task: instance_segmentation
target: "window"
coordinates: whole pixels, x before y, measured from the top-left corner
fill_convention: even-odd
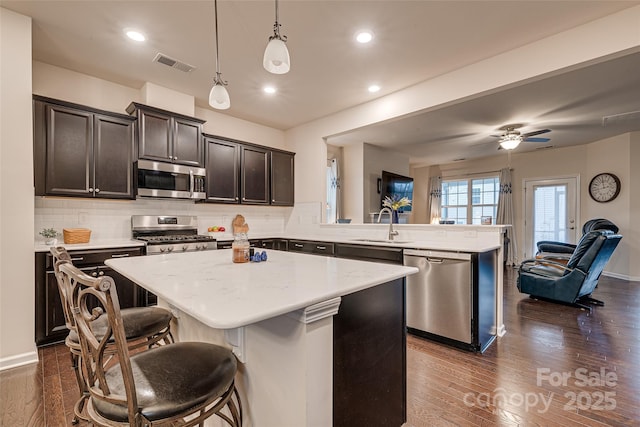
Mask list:
[[[442,185],[442,208],[441,212],[443,220],[453,220],[457,224],[481,224],[482,217],[491,217],[491,223],[495,224],[497,209],[499,190],[499,177],[496,176],[472,179],[443,180]]]

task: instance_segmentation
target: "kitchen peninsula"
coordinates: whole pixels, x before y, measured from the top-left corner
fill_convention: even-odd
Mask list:
[[[231,346],[241,362],[237,382],[245,407],[245,426],[261,427],[282,426],[401,426],[406,420],[406,340],[404,302],[406,276],[417,272],[416,268],[269,250],[267,262],[232,264],[230,250],[211,251],[108,260],[107,265],[158,296],[159,304],[170,307],[176,317],[176,338],[181,341],[207,341]]]

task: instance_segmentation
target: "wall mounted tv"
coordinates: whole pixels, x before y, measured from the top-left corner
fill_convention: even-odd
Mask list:
[[[381,178],[381,208],[382,206],[382,201],[387,197],[399,199],[406,196],[409,200],[413,201],[413,178],[389,172],[383,170]],[[407,212],[411,211],[411,206],[406,206],[399,209],[400,212]]]

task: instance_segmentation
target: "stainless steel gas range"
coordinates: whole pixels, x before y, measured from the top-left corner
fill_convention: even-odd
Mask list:
[[[217,249],[217,243],[214,237],[206,235],[198,235],[197,217],[180,215],[174,216],[164,216],[132,215],[131,220],[132,238],[146,242],[147,250],[147,255],[177,252],[187,252]]]

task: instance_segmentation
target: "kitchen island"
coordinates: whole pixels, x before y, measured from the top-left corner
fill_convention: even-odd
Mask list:
[[[245,406],[245,426],[263,427],[340,426],[401,426],[406,420],[406,340],[404,301],[405,293],[404,278],[418,270],[410,267],[275,251],[268,251],[268,262],[232,264],[230,250],[211,251],[108,260],[107,265],[158,296],[159,304],[171,308],[177,318],[173,329],[179,341],[206,341],[231,346],[240,361],[237,383]]]

